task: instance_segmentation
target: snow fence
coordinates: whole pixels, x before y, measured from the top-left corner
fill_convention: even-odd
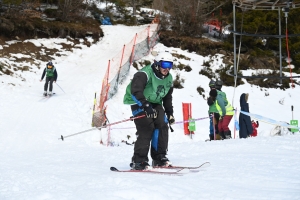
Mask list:
[[[92,126],[99,127],[103,126],[106,121],[105,111],[106,107],[104,105],[106,101],[114,96],[118,91],[118,85],[122,84],[129,72],[131,64],[136,61],[149,54],[152,48],[158,43],[159,37],[158,33],[159,27],[159,22],[156,17],[151,24],[147,28],[140,32],[136,34],[132,40],[128,44],[124,45],[122,49],[118,54],[108,61],[108,65],[107,70],[102,82],[102,86],[100,95],[98,99],[94,101],[94,106],[92,122]]]

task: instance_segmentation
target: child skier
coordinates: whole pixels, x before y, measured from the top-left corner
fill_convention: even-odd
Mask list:
[[[253,119],[252,122],[253,131],[251,135],[251,137],[256,137],[257,135],[257,128],[259,127],[259,123],[257,120],[256,123]]]
[[[54,66],[52,62],[49,62],[47,63],[42,75],[40,82],[42,81],[45,75],[46,75],[46,79],[44,87],[44,91],[43,95],[46,96],[47,96],[47,92],[49,81],[50,83],[49,91],[48,95],[52,95],[53,83],[54,82],[56,82],[58,74],[57,76],[57,73],[56,68]]]

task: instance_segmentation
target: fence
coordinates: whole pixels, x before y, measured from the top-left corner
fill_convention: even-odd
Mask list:
[[[151,24],[145,29],[139,33],[137,33],[134,37],[128,44],[124,45],[122,49],[118,54],[108,61],[108,67],[102,82],[102,86],[99,101],[97,101],[97,105],[93,113],[93,117],[92,122],[93,126],[99,127],[106,122],[105,109],[104,105],[106,101],[114,96],[118,91],[118,85],[122,84],[129,72],[131,64],[135,61],[140,59],[145,56],[149,54],[151,49],[157,44],[159,39],[158,35],[159,25],[158,20],[156,17]]]

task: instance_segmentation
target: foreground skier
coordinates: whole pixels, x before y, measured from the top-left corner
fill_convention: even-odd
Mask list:
[[[124,104],[131,105],[131,109],[134,116],[146,115],[146,117],[134,120],[137,131],[137,140],[134,147],[134,154],[132,158],[132,162],[130,165],[133,169],[142,170],[151,168],[149,164],[148,154],[151,141],[151,156],[153,161],[152,166],[168,166],[172,164],[166,156],[168,147],[168,122],[170,125],[176,122],[173,116],[172,94],[173,90],[173,77],[169,72],[173,65],[173,58],[171,54],[167,52],[163,52],[156,56],[153,64],[144,67],[135,74],[131,82],[127,87],[125,96],[124,97]]]

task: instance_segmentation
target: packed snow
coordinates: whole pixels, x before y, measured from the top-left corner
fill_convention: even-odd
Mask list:
[[[174,200],[189,199],[279,199],[300,199],[300,133],[271,136],[270,133],[275,125],[260,122],[258,136],[245,139],[238,139],[238,131],[234,134],[234,119],[230,124],[233,139],[207,142],[209,131],[208,108],[206,101],[209,91],[209,78],[198,73],[204,67],[202,62],[212,60],[213,70],[223,66],[222,55],[205,57],[176,48],[167,48],[159,42],[152,51],[167,51],[188,57],[191,60],[176,59],[176,63],[188,64],[193,70],[189,72],[174,70],[170,71],[174,77],[178,74],[184,80],[183,89],[175,89],[173,95],[174,115],[177,122],[183,121],[182,103],[192,103],[192,118],[207,118],[196,122],[196,131],[192,138],[188,135],[184,135],[182,122],[173,126],[174,132],[169,132],[169,149],[167,157],[176,165],[189,166],[197,166],[205,162],[210,162],[211,166],[179,176],[175,176],[138,173],[118,173],[110,171],[111,165],[120,169],[129,169],[134,146],[125,144],[122,140],[132,142],[136,139],[134,123],[130,121],[111,126],[111,145],[107,145],[107,129],[95,130],[72,136],[62,141],[60,137],[74,134],[91,128],[94,92],[99,95],[103,78],[106,71],[108,60],[115,56],[125,44],[131,40],[137,32],[144,30],[145,26],[127,27],[122,25],[102,26],[104,33],[103,39],[90,47],[82,45],[82,49],[76,49],[72,52],[65,52],[65,56],[56,57],[53,61],[58,73],[58,79],[53,91],[55,95],[46,100],[42,97],[44,82],[39,82],[44,67],[32,72],[25,72],[20,75],[26,80],[5,75],[0,75],[0,122],[1,126],[0,137],[0,199],[5,200],[92,199],[123,200],[133,199],[158,200],[170,199]],[[244,80],[245,84],[236,88],[223,86],[223,90],[234,107],[239,109],[239,98],[242,93],[249,93],[249,111],[275,120],[288,122],[292,119],[299,119],[299,109],[300,89],[298,85],[293,89],[282,90],[261,88],[251,85]],[[133,75],[137,70],[132,66],[124,84],[120,85],[118,93],[107,102],[107,116],[110,123],[127,119],[132,115],[129,106],[123,104],[123,97],[126,87]],[[59,43],[67,41],[59,39],[41,39],[27,41],[39,45],[43,45],[58,49]],[[198,85],[205,89],[205,97],[201,96],[197,91]],[[142,59],[153,61],[154,56],[150,54]],[[293,104],[294,112],[290,111]],[[41,66],[47,65],[42,62]]]

